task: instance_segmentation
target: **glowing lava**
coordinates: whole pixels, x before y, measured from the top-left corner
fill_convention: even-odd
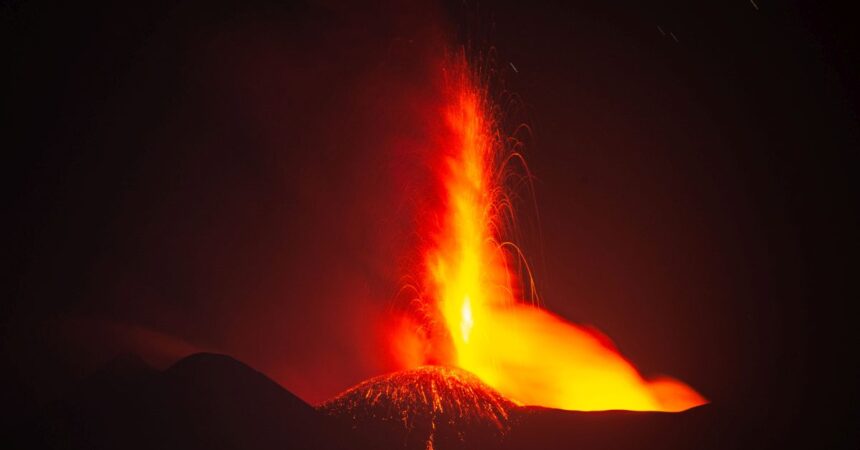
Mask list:
[[[440,361],[467,370],[507,397],[520,403],[573,410],[642,410],[681,411],[707,402],[698,393],[680,381],[667,378],[647,380],[599,334],[568,322],[518,297],[520,283],[510,265],[518,251],[512,244],[503,240],[512,206],[505,191],[506,162],[511,159],[494,119],[486,88],[479,83],[462,56],[448,61],[444,70],[445,102],[440,114],[446,124],[441,138],[436,171],[440,188],[440,206],[429,226],[428,245],[424,253],[423,301],[436,311],[435,321],[444,330],[451,349],[444,353],[435,348],[436,355],[406,355],[405,361]],[[405,346],[413,352],[425,352],[433,346]]]

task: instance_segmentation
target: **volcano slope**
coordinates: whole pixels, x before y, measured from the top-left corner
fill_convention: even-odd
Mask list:
[[[424,366],[416,369],[375,377],[352,388],[320,406],[319,410],[336,419],[345,426],[350,426],[385,448],[423,449],[428,448],[494,448],[501,444],[511,425],[511,413],[517,406],[471,374],[458,368],[439,366]]]

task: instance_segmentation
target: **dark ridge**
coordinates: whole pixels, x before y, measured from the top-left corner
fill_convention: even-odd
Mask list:
[[[261,373],[228,356],[208,353],[199,353],[181,360],[164,372],[165,386],[179,402],[178,409],[186,419],[186,424],[193,435],[199,436],[206,447],[247,448],[287,448],[296,444],[296,438],[302,438],[301,443],[309,445],[329,441],[325,419],[308,404]]]
[[[344,448],[355,441],[348,429],[342,429],[302,400],[259,372],[228,356],[211,354],[196,354],[182,360],[163,372],[151,368],[138,358],[130,355],[120,356],[82,382],[72,395],[47,405],[4,440],[13,443],[13,448],[116,449],[272,449],[297,448],[329,449]]]
[[[178,361],[168,368],[166,372],[182,372],[189,371],[193,372],[203,370],[209,370],[232,371],[237,373],[249,371],[259,373],[245,364],[227,355],[217,353],[199,352],[188,356]]]
[[[163,373],[166,377],[178,383],[187,383],[201,389],[215,389],[227,386],[242,386],[256,390],[259,395],[272,395],[280,401],[287,402],[299,409],[313,410],[313,408],[301,399],[285,389],[262,373],[227,355],[211,353],[197,353],[189,356],[177,362]]]

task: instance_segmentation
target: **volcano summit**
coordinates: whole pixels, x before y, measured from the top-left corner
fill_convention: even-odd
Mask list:
[[[517,406],[470,373],[460,369],[443,366],[424,366],[414,369],[376,377],[361,383],[320,406],[322,412],[348,424],[354,429],[373,439],[383,439],[385,447],[414,449],[435,448],[490,448],[496,446],[510,429],[511,414]]]

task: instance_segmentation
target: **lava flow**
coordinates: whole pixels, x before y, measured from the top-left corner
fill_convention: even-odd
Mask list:
[[[504,239],[509,230],[513,207],[505,191],[508,162],[520,156],[507,149],[496,122],[486,86],[469,67],[463,55],[447,59],[443,72],[445,101],[438,115],[445,122],[433,160],[439,191],[438,211],[430,213],[424,232],[427,244],[423,252],[423,273],[419,298],[435,332],[432,337],[405,329],[397,337],[401,359],[418,365],[430,362],[455,366],[470,372],[506,397],[522,404],[583,411],[620,409],[626,410],[680,411],[706,403],[705,399],[684,383],[666,377],[646,379],[599,333],[571,323],[523,299],[519,292],[523,286],[512,266],[521,256],[519,250]],[[418,345],[402,345],[417,340],[435,341]]]

